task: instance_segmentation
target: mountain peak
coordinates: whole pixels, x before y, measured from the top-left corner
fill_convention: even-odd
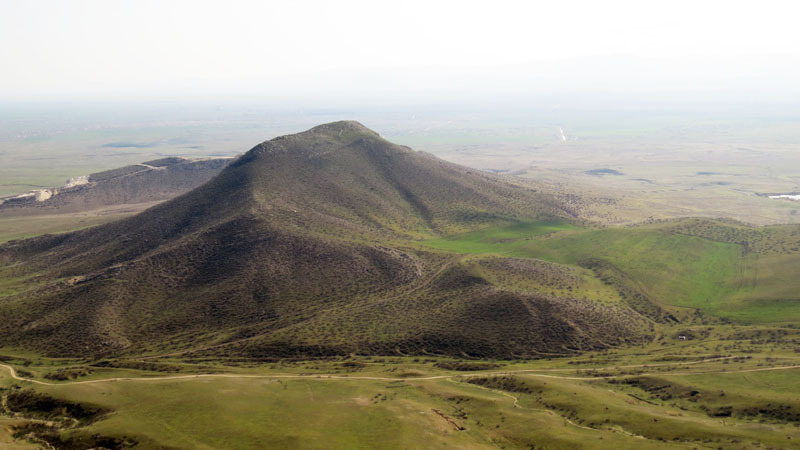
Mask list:
[[[368,133],[379,137],[379,134],[365,126],[359,122],[354,120],[342,120],[316,126],[307,131],[306,133],[321,134],[353,132],[362,133]]]
[[[261,143],[244,155],[233,165],[234,167],[245,164],[269,155],[274,156],[282,154],[304,155],[310,156],[330,153],[334,149],[342,148],[360,140],[372,140],[381,141],[389,146],[394,146],[384,139],[376,132],[356,121],[350,120],[343,120],[319,125],[300,133],[280,136]]]

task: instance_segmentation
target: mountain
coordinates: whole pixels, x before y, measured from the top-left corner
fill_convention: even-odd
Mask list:
[[[459,166],[387,141],[357,122],[346,121],[327,124],[259,144],[202,186],[127,219],[81,231],[12,242],[0,247],[0,279],[10,280],[0,292],[0,345],[20,346],[52,354],[95,355],[189,352],[200,355],[268,358],[344,354],[438,354],[496,357],[532,357],[606,347],[640,339],[645,325],[641,316],[625,308],[536,290],[511,289],[492,279],[532,279],[581,280],[566,267],[541,261],[507,258],[477,259],[422,247],[420,240],[520,221],[575,221],[574,215],[554,197],[511,179]]]
[[[109,206],[163,201],[184,193],[201,185],[215,176],[230,162],[232,158],[192,159],[171,157],[73,178],[59,188],[44,189],[0,200],[0,216],[27,216],[49,214],[71,213],[94,210]]]

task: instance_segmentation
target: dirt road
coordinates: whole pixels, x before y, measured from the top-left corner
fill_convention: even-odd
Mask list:
[[[399,381],[420,381],[493,376],[503,376],[521,374],[537,377],[579,381],[605,380],[625,377],[625,375],[619,375],[586,377],[542,374],[543,369],[526,369],[503,371],[443,375],[416,377],[351,376],[328,374],[312,374],[308,375],[294,374],[261,375],[253,374],[201,374],[147,377],[120,377],[59,383],[54,383],[20,377],[12,366],[0,364],[0,367],[7,369],[13,379],[41,385],[54,386],[89,384],[126,381],[137,382],[165,381],[172,380],[210,378],[299,379],[332,380]],[[750,373],[752,372],[799,369],[800,365],[776,366],[747,369],[701,372],[669,373],[670,376],[705,375],[712,374]],[[665,364],[672,366],[683,366],[729,359],[735,357],[723,357],[685,363]],[[594,369],[597,370],[607,370],[622,367],[652,367],[656,365],[637,365],[633,366],[617,366]],[[549,369],[553,370],[579,370],[577,369]]]

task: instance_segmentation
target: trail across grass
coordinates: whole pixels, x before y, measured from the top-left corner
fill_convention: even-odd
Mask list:
[[[14,380],[23,381],[45,386],[57,386],[91,384],[125,381],[163,381],[205,378],[225,378],[300,379],[323,380],[328,379],[343,380],[396,381],[420,381],[475,377],[476,376],[503,376],[519,374],[549,378],[580,381],[595,380],[604,380],[623,377],[625,375],[593,376],[570,376],[543,374],[537,373],[545,371],[576,371],[580,369],[527,369],[451,374],[445,375],[398,377],[362,376],[330,374],[275,374],[271,375],[249,374],[228,374],[212,373],[183,375],[136,377],[114,377],[110,378],[54,383],[19,376],[13,367],[5,364],[0,364],[0,366],[8,370],[10,375]],[[613,366],[593,368],[598,371],[614,369],[652,368],[686,366],[727,360],[737,358],[733,356],[712,358],[695,361],[664,364],[648,364]],[[724,373],[742,373],[779,370],[788,370],[800,368],[799,364],[797,365],[763,367],[737,370],[724,370],[705,372],[693,372],[684,374],[676,373],[670,375],[690,375]]]

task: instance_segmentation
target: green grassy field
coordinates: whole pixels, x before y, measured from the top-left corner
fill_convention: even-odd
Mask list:
[[[459,361],[437,358],[385,357],[335,358],[306,361],[191,362],[174,358],[126,361],[129,366],[140,364],[141,369],[100,367],[81,360],[50,359],[5,348],[3,360],[27,380],[12,379],[7,368],[0,366],[0,386],[3,390],[6,434],[0,433],[0,440],[26,449],[25,425],[46,418],[55,428],[40,434],[59,447],[105,438],[146,448],[593,448],[792,448],[799,437],[800,403],[796,396],[800,359],[792,349],[797,330],[785,330],[769,342],[753,343],[740,333],[775,334],[775,329],[728,325],[696,329],[697,338],[681,342],[665,336],[646,346],[589,353],[575,358],[529,361]],[[31,390],[69,405],[82,404],[89,410],[105,410],[98,418],[74,420],[66,412],[48,410],[47,402],[20,407],[14,395]],[[64,382],[47,378],[57,369],[80,369],[86,374]]]
[[[538,259],[577,267],[590,259],[600,259],[610,264],[632,280],[637,288],[663,305],[697,309],[712,315],[748,323],[794,323],[800,319],[800,281],[794,275],[800,255],[796,250],[787,249],[781,254],[767,252],[759,255],[746,255],[739,244],[672,232],[666,224],[631,228],[582,229],[566,224],[546,223],[520,223],[426,241],[425,246],[460,253],[489,254]]]
[[[511,255],[526,244],[527,239],[561,231],[578,230],[576,226],[562,222],[545,222],[529,223],[522,222],[510,224],[506,226],[494,227],[449,237],[425,241],[425,246],[462,253],[490,253],[506,255]]]

